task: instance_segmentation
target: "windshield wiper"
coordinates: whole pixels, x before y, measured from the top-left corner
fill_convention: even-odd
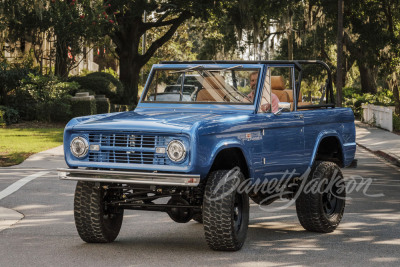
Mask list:
[[[238,68],[243,68],[243,65],[236,65],[238,66],[234,66],[227,68],[223,69],[209,70],[207,71],[211,72],[216,71],[221,71],[232,70]]]
[[[181,73],[190,71],[195,70],[202,68],[203,68],[205,67],[201,65],[197,65],[199,66],[196,66],[182,70],[171,72],[172,73]]]

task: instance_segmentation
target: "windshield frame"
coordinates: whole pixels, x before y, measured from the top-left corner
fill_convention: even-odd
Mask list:
[[[257,97],[251,102],[246,103],[244,102],[200,102],[192,101],[194,102],[170,101],[145,101],[146,95],[150,89],[150,85],[153,80],[157,70],[169,70],[173,69],[179,71],[189,70],[187,72],[193,71],[190,69],[197,68],[200,66],[204,69],[213,71],[214,70],[223,70],[233,68],[240,70],[246,71],[246,69],[259,71],[258,80],[257,82],[256,93],[262,81],[265,65],[263,64],[251,64],[243,62],[239,67],[238,64],[157,64],[153,65],[153,66],[146,82],[145,87],[141,95],[138,105],[143,104],[156,104],[167,105],[176,104],[180,106],[185,105],[206,105],[225,106],[229,105],[250,106],[255,106],[257,101]],[[182,74],[186,75],[186,72],[182,72]]]

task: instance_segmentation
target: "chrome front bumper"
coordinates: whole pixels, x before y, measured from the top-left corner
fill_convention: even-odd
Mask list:
[[[200,175],[167,173],[157,173],[121,171],[96,170],[78,169],[71,169],[59,168],[57,170],[59,179],[64,180],[84,181],[95,182],[115,183],[132,184],[162,185],[173,186],[183,186],[194,187],[198,185],[200,181]]]

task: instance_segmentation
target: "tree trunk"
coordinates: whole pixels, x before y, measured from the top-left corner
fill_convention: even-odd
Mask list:
[[[343,74],[342,79],[343,83],[342,84],[344,88],[346,85],[347,78],[347,74],[351,69],[355,62],[354,58],[350,57],[343,56],[344,61]],[[346,54],[346,48],[344,45],[344,54]]]
[[[361,59],[367,58],[366,53],[360,48],[355,45],[352,41],[348,33],[345,30],[344,35],[344,43],[351,55],[351,58],[355,59],[359,68],[360,73],[361,85],[361,89],[362,93],[377,93],[376,76],[377,71],[375,67],[367,65],[369,64]]]
[[[124,86],[124,90],[123,97],[121,100],[122,104],[132,105],[136,105],[138,101],[137,97],[138,91],[138,86],[140,79],[140,71],[143,66],[143,60],[139,54],[139,50],[140,40],[142,34],[140,28],[141,23],[139,17],[139,20],[131,26],[130,31],[125,33],[121,39],[121,35],[114,35],[114,42],[117,41],[117,47],[116,51],[119,57],[120,75],[120,80]]]
[[[55,71],[55,75],[60,77],[63,78],[67,78],[69,73],[68,68],[68,47],[65,42],[64,42],[58,38],[57,37],[56,46],[56,54]]]
[[[358,65],[360,73],[361,85],[361,89],[362,93],[369,93],[373,94],[377,93],[376,76],[376,72],[375,68],[369,66],[365,63],[361,62],[362,63],[358,62]]]
[[[293,12],[289,6],[288,14],[289,18],[288,29],[287,28],[288,36],[288,60],[293,60],[293,34],[292,30],[293,20]]]
[[[399,115],[400,115],[400,101],[399,84],[397,79],[397,75],[395,72],[392,74],[392,78],[389,82],[389,86],[392,87],[394,101],[395,103],[395,113]]]
[[[138,94],[138,86],[140,75],[140,70],[142,65],[131,55],[127,57],[120,57],[120,80],[124,86],[124,95],[122,100],[123,104],[137,104],[138,100],[137,96]]]
[[[337,43],[337,64],[336,83],[337,95],[336,104],[338,107],[342,107],[342,99],[343,77],[343,0],[339,0],[338,3],[338,22]]]

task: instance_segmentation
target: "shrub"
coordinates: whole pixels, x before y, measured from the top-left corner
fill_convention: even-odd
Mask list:
[[[70,78],[69,81],[74,81],[80,84],[82,91],[88,92],[92,92],[96,95],[106,95],[106,97],[110,99],[111,102],[116,103],[120,102],[121,98],[123,94],[123,86],[121,82],[110,74],[102,72],[94,72],[82,77],[75,76]]]
[[[384,90],[374,95],[369,93],[363,94],[361,95],[357,93],[353,93],[350,97],[344,97],[344,106],[352,108],[353,111],[356,117],[359,118],[362,116],[362,104],[371,104],[383,106],[387,106],[394,105],[394,103],[392,99],[392,92],[388,90]]]
[[[5,60],[0,62],[0,104],[2,103],[8,105],[9,103],[8,94],[15,89],[20,86],[22,80],[27,76],[29,72],[36,72],[36,70],[32,69],[30,64],[26,63],[18,63],[10,64]]]
[[[344,98],[351,98],[354,94],[361,95],[361,88],[351,87],[344,87],[342,91],[343,97]]]
[[[57,77],[50,75],[49,76],[37,75],[30,73],[26,78],[22,80],[20,87],[15,89],[12,96],[10,105],[19,110],[22,118],[26,120],[53,121],[59,122],[66,121],[71,117],[69,97],[70,92],[78,90],[79,84],[75,82],[66,82],[60,81]],[[65,110],[66,114],[62,114]]]
[[[96,102],[97,114],[108,113],[110,113],[110,102],[108,98],[97,98],[96,96]]]
[[[31,120],[63,122],[68,121],[71,116],[69,96],[70,92],[78,90],[79,84],[75,82],[65,82],[61,81],[56,77],[51,75],[49,76],[37,75],[30,73],[26,78],[21,81],[21,85],[13,90],[9,98],[9,105],[18,110],[21,117],[25,120]]]
[[[27,79],[24,79],[22,83],[21,90],[28,91],[33,98],[34,99],[39,102],[46,102],[55,99],[63,97],[70,94],[70,93],[79,89],[79,84],[75,82],[62,82],[56,77],[52,75],[48,76],[29,74]]]
[[[58,99],[56,99],[50,102],[50,110],[49,108],[50,114],[50,120],[53,122],[66,122],[70,120],[73,116],[72,117],[71,104],[71,96],[65,96],[65,97]]]
[[[36,119],[40,121],[55,122],[65,122],[69,121],[72,117],[71,106],[71,96],[64,96],[64,97],[56,99],[51,100],[47,102],[41,102],[37,104]]]
[[[400,116],[399,114],[395,114],[394,112],[393,117],[393,130],[396,131],[400,131]]]
[[[123,92],[123,85],[118,78],[114,77],[112,74],[104,72],[94,72],[89,74],[85,77],[96,78],[101,77],[106,79],[112,83],[117,88],[117,92],[118,94],[122,94]]]
[[[4,115],[5,117],[5,111],[1,110],[0,111],[0,127],[4,126],[6,125]]]
[[[111,106],[111,112],[123,112],[131,110],[129,105],[124,105],[114,104],[112,105]]]
[[[89,115],[93,115],[97,113],[96,110],[96,101],[94,97],[89,98],[85,97],[86,98],[71,98],[71,112],[73,117],[77,117]]]
[[[32,97],[28,91],[25,91],[18,88],[14,90],[13,94],[9,97],[9,106],[19,111],[20,118],[27,121],[36,120],[36,115],[37,101]]]
[[[91,71],[90,71],[87,69],[82,69],[79,74],[79,76],[85,76],[93,72]]]
[[[15,123],[17,123],[19,120],[19,116],[18,111],[12,108],[4,106],[0,106],[0,125],[5,125],[3,124],[9,125]]]
[[[115,71],[110,67],[110,68],[105,69],[101,72],[111,74],[114,78],[119,79],[119,76],[117,72]]]

